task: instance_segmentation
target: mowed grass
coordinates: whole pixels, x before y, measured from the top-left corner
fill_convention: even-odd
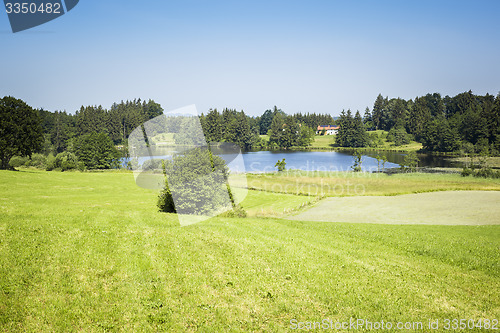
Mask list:
[[[129,173],[82,173],[12,172],[0,171],[0,331],[70,332],[145,331],[288,331],[291,319],[314,322],[329,317],[333,322],[360,318],[373,321],[410,321],[427,323],[429,319],[459,318],[492,319],[500,317],[500,300],[498,289],[500,282],[500,230],[498,226],[409,226],[310,222],[253,218],[241,219],[215,218],[187,227],[179,227],[174,215],[156,212],[156,193],[136,186]]]
[[[312,148],[331,149],[335,147],[333,145],[335,141],[334,136],[330,135],[316,135],[315,134],[313,143],[311,145]]]
[[[463,177],[458,174],[434,174],[412,173],[388,175],[383,173],[324,172],[311,172],[296,170],[291,170],[282,173],[248,174],[248,187],[278,193],[315,195],[335,196],[392,195],[439,191],[472,190],[500,190],[500,180],[469,177]]]
[[[394,146],[394,142],[388,142],[384,137],[382,140],[382,144],[374,148],[369,147],[365,148],[358,148],[358,150],[378,150],[401,151],[416,151],[422,149],[422,144],[416,141],[412,141],[408,144],[403,145],[399,146]],[[347,150],[351,150],[354,148],[343,148],[334,146],[335,140],[335,136],[329,135],[315,135],[311,148],[316,149],[324,149]],[[389,133],[378,129],[377,131],[368,131],[369,134],[375,133],[379,136],[385,133],[385,137]]]
[[[266,192],[263,191],[249,190],[246,197],[241,204],[242,206],[250,217],[281,217],[310,206],[318,201],[318,198],[307,196],[298,196],[290,194],[286,194]]]
[[[421,224],[458,225],[500,225],[500,191],[447,191],[441,192],[410,194],[395,196],[365,196],[328,198],[312,208],[295,215],[290,219],[313,221],[338,222],[367,223]]]

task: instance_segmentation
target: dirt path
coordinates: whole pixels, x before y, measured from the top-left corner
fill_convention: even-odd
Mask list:
[[[500,191],[447,191],[393,196],[330,197],[324,200],[312,208],[297,215],[288,217],[288,219],[308,221],[365,223],[400,224],[428,224],[451,225],[500,225]]]

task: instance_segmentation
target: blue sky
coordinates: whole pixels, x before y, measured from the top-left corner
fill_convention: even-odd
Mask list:
[[[60,18],[30,30],[12,34],[6,12],[0,13],[0,96],[11,95],[24,100],[34,107],[74,112],[82,105],[102,105],[107,108],[114,102],[133,98],[154,99],[168,111],[194,103],[200,113],[212,108],[232,107],[257,116],[275,105],[287,112],[320,112],[338,115],[342,109],[361,110],[372,106],[377,94],[408,99],[428,93],[439,92],[444,96],[470,90],[478,94],[497,94],[500,90],[500,1],[383,1],[173,1],[81,0],[73,10]]]

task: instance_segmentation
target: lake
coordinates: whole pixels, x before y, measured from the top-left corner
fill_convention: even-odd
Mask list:
[[[242,153],[246,171],[254,173],[263,172],[270,172],[278,170],[275,166],[276,162],[284,158],[286,163],[286,169],[295,169],[307,171],[352,171],[351,167],[354,162],[353,155],[344,152],[324,151],[317,152],[307,151],[259,151],[257,152],[248,152]],[[378,170],[377,161],[374,157],[363,155],[362,160],[362,167],[363,171],[373,172]],[[399,164],[388,162],[385,165],[386,168],[392,168],[399,167]]]
[[[353,157],[354,151],[344,151],[340,152],[332,151],[256,151],[254,152],[243,152],[239,158],[235,155],[219,155],[227,161],[231,171],[241,172],[244,166],[244,171],[253,173],[272,172],[278,170],[275,166],[276,162],[284,158],[286,163],[286,169],[295,169],[307,171],[351,171],[354,161]],[[461,167],[460,163],[454,162],[441,156],[435,156],[424,154],[418,154],[420,167]],[[362,170],[368,172],[378,171],[378,167],[376,158],[378,151],[367,151],[363,152],[362,163]],[[386,156],[388,161],[385,165],[385,168],[398,168],[403,162],[405,153],[384,151],[379,153]],[[169,158],[157,150],[155,158]],[[148,157],[138,158],[141,165]],[[379,167],[382,168],[382,162]]]

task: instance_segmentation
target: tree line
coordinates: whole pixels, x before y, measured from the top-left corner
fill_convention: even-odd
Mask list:
[[[148,120],[163,114],[163,110],[159,104],[151,100],[146,102],[139,99],[113,104],[109,110],[99,106],[82,106],[74,115],[58,111],[52,112],[42,109],[35,110],[23,101],[10,96],[0,99],[0,168],[5,169],[23,165],[43,167],[48,170],[57,169],[65,170],[78,168],[83,169],[106,169],[119,167],[119,158],[123,155],[117,150],[117,146],[126,145],[129,134],[136,128]],[[14,156],[13,162],[9,163]]]
[[[200,119],[204,134],[208,142],[231,142],[237,144],[244,150],[248,150],[254,148],[277,148],[286,149],[294,146],[301,147],[308,147],[314,140],[315,129],[318,125],[333,124],[334,120],[331,115],[311,113],[304,114],[298,113],[292,115],[288,115],[283,111],[274,106],[275,108],[266,110],[261,116],[253,117],[247,115],[242,111],[238,111],[226,108],[220,113],[215,109],[211,109],[206,115],[202,114]],[[260,139],[260,135],[269,135],[269,140]]]
[[[457,151],[483,153],[498,155],[500,151],[500,93],[496,97],[489,94],[481,96],[468,91],[452,97],[448,96],[443,97],[438,93],[429,94],[408,100],[397,98],[390,99],[379,94],[376,99],[372,110],[366,109],[362,121],[364,129],[359,125],[361,117],[359,112],[353,117],[351,112],[342,112],[339,122],[340,129],[335,141],[339,146],[350,147],[377,146],[377,135],[367,135],[366,131],[379,130],[388,131],[387,139],[393,141],[395,145],[407,144],[412,140],[422,143],[424,150],[430,152],[453,152]]]
[[[43,109],[34,109],[23,101],[9,96],[0,99],[0,168],[5,169],[13,166],[8,164],[14,156],[13,165],[22,165],[43,166],[48,170],[55,169],[67,170],[74,168],[101,169],[119,167],[118,158],[126,156],[128,139],[132,131],[149,120],[163,114],[162,106],[152,100],[144,101],[137,99],[115,103],[108,109],[98,106],[83,106],[73,114],[62,111],[51,112]],[[333,124],[333,116],[314,113],[287,115],[280,109],[275,107],[264,112],[262,116],[254,117],[248,116],[242,111],[226,108],[220,113],[215,109],[210,109],[206,115],[202,114],[199,118],[207,142],[231,142],[237,144],[244,150],[266,148],[288,148],[294,146],[307,147],[313,140],[315,127],[321,124]],[[165,125],[161,121],[153,122],[152,127],[168,126],[173,128],[152,128],[154,134],[166,131],[173,133],[177,143],[192,140],[193,122],[179,118],[169,120]],[[263,134],[269,135],[269,140],[260,139]],[[183,131],[178,130],[183,126],[188,128]],[[38,154],[33,158],[25,158],[34,154]]]

